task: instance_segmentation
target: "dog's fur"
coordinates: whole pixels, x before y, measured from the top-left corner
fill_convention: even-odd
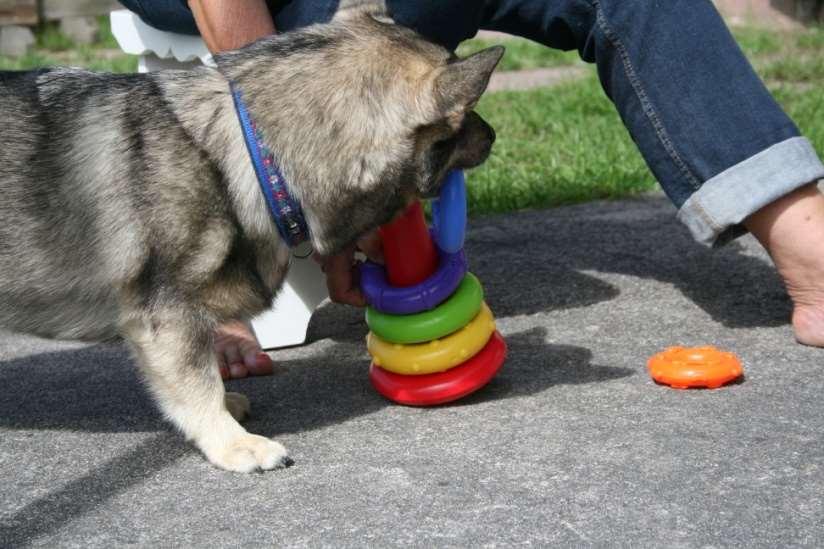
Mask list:
[[[487,158],[495,133],[473,110],[503,52],[499,47],[462,60],[390,21],[381,5],[361,0],[344,3],[332,22],[272,37],[217,58],[219,68],[137,75],[98,74],[79,70],[52,69],[23,73],[0,73],[0,109],[5,124],[0,139],[0,326],[50,337],[96,339],[122,335],[133,348],[149,388],[167,417],[218,466],[237,471],[276,468],[288,463],[285,449],[274,441],[247,433],[237,422],[249,409],[244,396],[224,392],[211,343],[214,328],[227,320],[248,319],[269,307],[289,265],[289,252],[271,221],[245,146],[227,83],[234,80],[276,157],[290,188],[305,210],[316,252],[332,254],[392,217],[413,198],[432,195],[448,169],[474,167]]]

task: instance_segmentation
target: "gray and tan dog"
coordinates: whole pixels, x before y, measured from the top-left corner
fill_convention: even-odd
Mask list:
[[[238,422],[250,409],[244,395],[225,392],[211,344],[212,332],[220,322],[249,318],[269,307],[287,271],[290,252],[267,209],[238,120],[228,82],[235,84],[277,160],[290,190],[305,212],[314,249],[321,254],[332,254],[390,218],[414,197],[431,195],[448,169],[475,167],[487,158],[495,135],[473,110],[504,50],[498,46],[462,60],[391,21],[380,4],[346,1],[331,22],[268,38],[217,58],[219,68],[137,75],[114,75],[62,69],[0,74],[0,110],[4,122],[0,142],[0,326],[50,337],[100,339],[120,335],[131,344],[148,387],[165,415],[219,467],[235,471],[273,469],[290,463],[285,449],[275,441],[248,433]]]

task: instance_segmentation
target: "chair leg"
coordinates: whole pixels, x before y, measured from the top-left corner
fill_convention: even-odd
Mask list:
[[[318,265],[312,259],[293,259],[288,275],[272,309],[255,318],[252,323],[254,331],[263,349],[269,349],[298,345],[305,342],[308,326],[312,315],[317,306],[328,297],[325,278]]]

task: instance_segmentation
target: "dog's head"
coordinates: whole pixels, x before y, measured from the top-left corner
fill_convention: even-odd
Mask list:
[[[500,45],[462,59],[408,29],[394,24],[379,4],[364,0],[347,0],[331,22],[265,39],[237,52],[218,57],[219,67],[243,92],[252,115],[276,155],[291,189],[306,211],[315,250],[326,255],[340,250],[364,233],[384,223],[414,199],[435,196],[447,171],[475,167],[487,159],[496,135],[491,127],[473,110],[505,50]]]

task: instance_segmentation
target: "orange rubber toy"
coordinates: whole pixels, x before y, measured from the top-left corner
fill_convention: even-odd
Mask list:
[[[714,389],[731,382],[741,377],[743,373],[742,363],[733,353],[722,351],[712,346],[690,348],[678,347],[672,347],[651,357],[648,362],[648,370],[654,381],[679,389],[696,388],[707,388]]]

